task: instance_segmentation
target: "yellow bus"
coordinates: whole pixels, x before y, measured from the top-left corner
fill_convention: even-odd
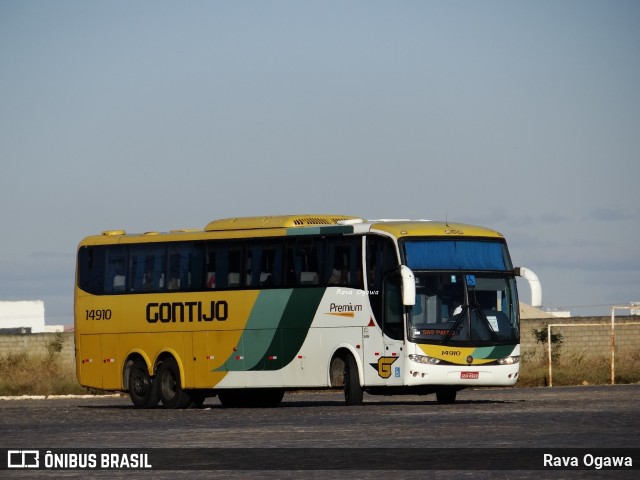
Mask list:
[[[83,239],[78,246],[74,312],[77,377],[81,385],[95,389],[128,392],[135,407],[184,408],[216,395],[225,407],[278,406],[286,390],[343,388],[346,404],[361,404],[364,394],[435,394],[438,403],[453,403],[459,390],[470,386],[508,386],[516,384],[519,371],[519,315],[516,280],[505,240],[497,231],[471,225],[419,220],[367,220],[347,215],[289,215],[283,216],[233,218],[211,221],[204,229],[130,234],[115,229]]]

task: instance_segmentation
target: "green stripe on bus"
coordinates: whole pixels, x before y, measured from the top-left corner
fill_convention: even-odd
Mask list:
[[[472,356],[479,359],[498,359],[503,358],[510,355],[513,351],[515,347],[514,345],[504,345],[502,346],[478,347],[473,352]]]
[[[255,369],[264,370],[265,357],[278,356],[278,352],[269,351],[284,313],[293,291],[291,288],[286,290],[267,290],[261,291],[257,299],[240,342],[244,353],[244,370],[250,370]]]
[[[302,288],[294,290],[284,311],[276,333],[262,360],[250,370],[277,370],[289,364],[296,356],[305,340],[326,288]],[[274,354],[269,352],[279,352]]]
[[[269,355],[269,348],[272,343],[286,307],[293,291],[292,289],[277,289],[272,290],[264,290],[260,292],[252,308],[249,318],[237,345],[237,349],[228,360],[214,371],[245,371],[253,368],[263,361],[264,357]]]

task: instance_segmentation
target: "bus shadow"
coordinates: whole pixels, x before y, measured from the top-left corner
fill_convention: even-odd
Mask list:
[[[288,402],[284,402],[277,408],[296,408],[307,407],[332,406],[354,408],[369,408],[377,406],[423,406],[428,405],[439,406],[448,406],[440,404],[435,400],[413,401],[399,400],[395,401],[391,400],[387,401],[365,402],[357,406],[349,406],[345,405],[344,401],[310,401]],[[520,402],[497,400],[461,400],[449,405],[460,405],[507,404]]]
[[[430,406],[439,408],[472,405],[502,405],[525,402],[525,400],[460,400],[448,405],[440,404],[434,399],[421,401],[411,400],[389,400],[369,402],[364,401],[361,405],[355,406],[349,406],[345,405],[344,401],[336,400],[325,400],[319,401],[315,400],[303,401],[283,401],[278,407],[241,407],[235,408],[225,407],[219,403],[206,402],[201,406],[195,406],[184,409],[185,411],[212,410],[238,411],[257,410],[290,409],[326,407],[334,407],[354,409],[365,408],[373,408],[379,406]],[[165,410],[162,405],[149,409],[139,409],[130,404],[123,405],[78,405],[78,408],[93,410],[138,410],[142,411]]]

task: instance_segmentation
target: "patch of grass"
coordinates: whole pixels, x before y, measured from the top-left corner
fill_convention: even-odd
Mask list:
[[[581,385],[598,385],[611,383],[611,364],[609,356],[601,356],[589,357],[582,353],[566,353],[552,363],[553,385],[558,386]],[[549,369],[546,354],[539,354],[526,352],[522,355],[518,385],[522,387],[537,386],[546,386],[549,382]],[[615,368],[615,383],[640,383],[640,350],[623,352],[616,355]]]
[[[32,356],[25,354],[11,354],[0,356],[0,396],[23,395],[58,395],[99,393],[79,385],[76,379],[74,362],[59,356],[54,348],[48,355]],[[605,356],[597,357],[589,357],[580,353],[564,353],[559,359],[553,362],[553,385],[562,386],[587,384],[594,385],[610,383],[610,358]],[[521,358],[520,373],[518,386],[523,387],[544,386],[548,385],[548,368],[546,352],[523,352]],[[640,383],[640,350],[623,352],[616,355],[616,383]]]
[[[0,356],[0,395],[4,396],[11,395],[51,395],[86,394],[87,390],[77,383],[75,372],[75,364],[71,361],[65,361],[53,352],[48,355],[38,356],[31,356],[23,353]]]

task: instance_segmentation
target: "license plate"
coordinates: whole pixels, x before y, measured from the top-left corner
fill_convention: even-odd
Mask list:
[[[469,379],[467,380],[478,379],[479,377],[479,372],[461,372],[460,377],[462,379]]]

